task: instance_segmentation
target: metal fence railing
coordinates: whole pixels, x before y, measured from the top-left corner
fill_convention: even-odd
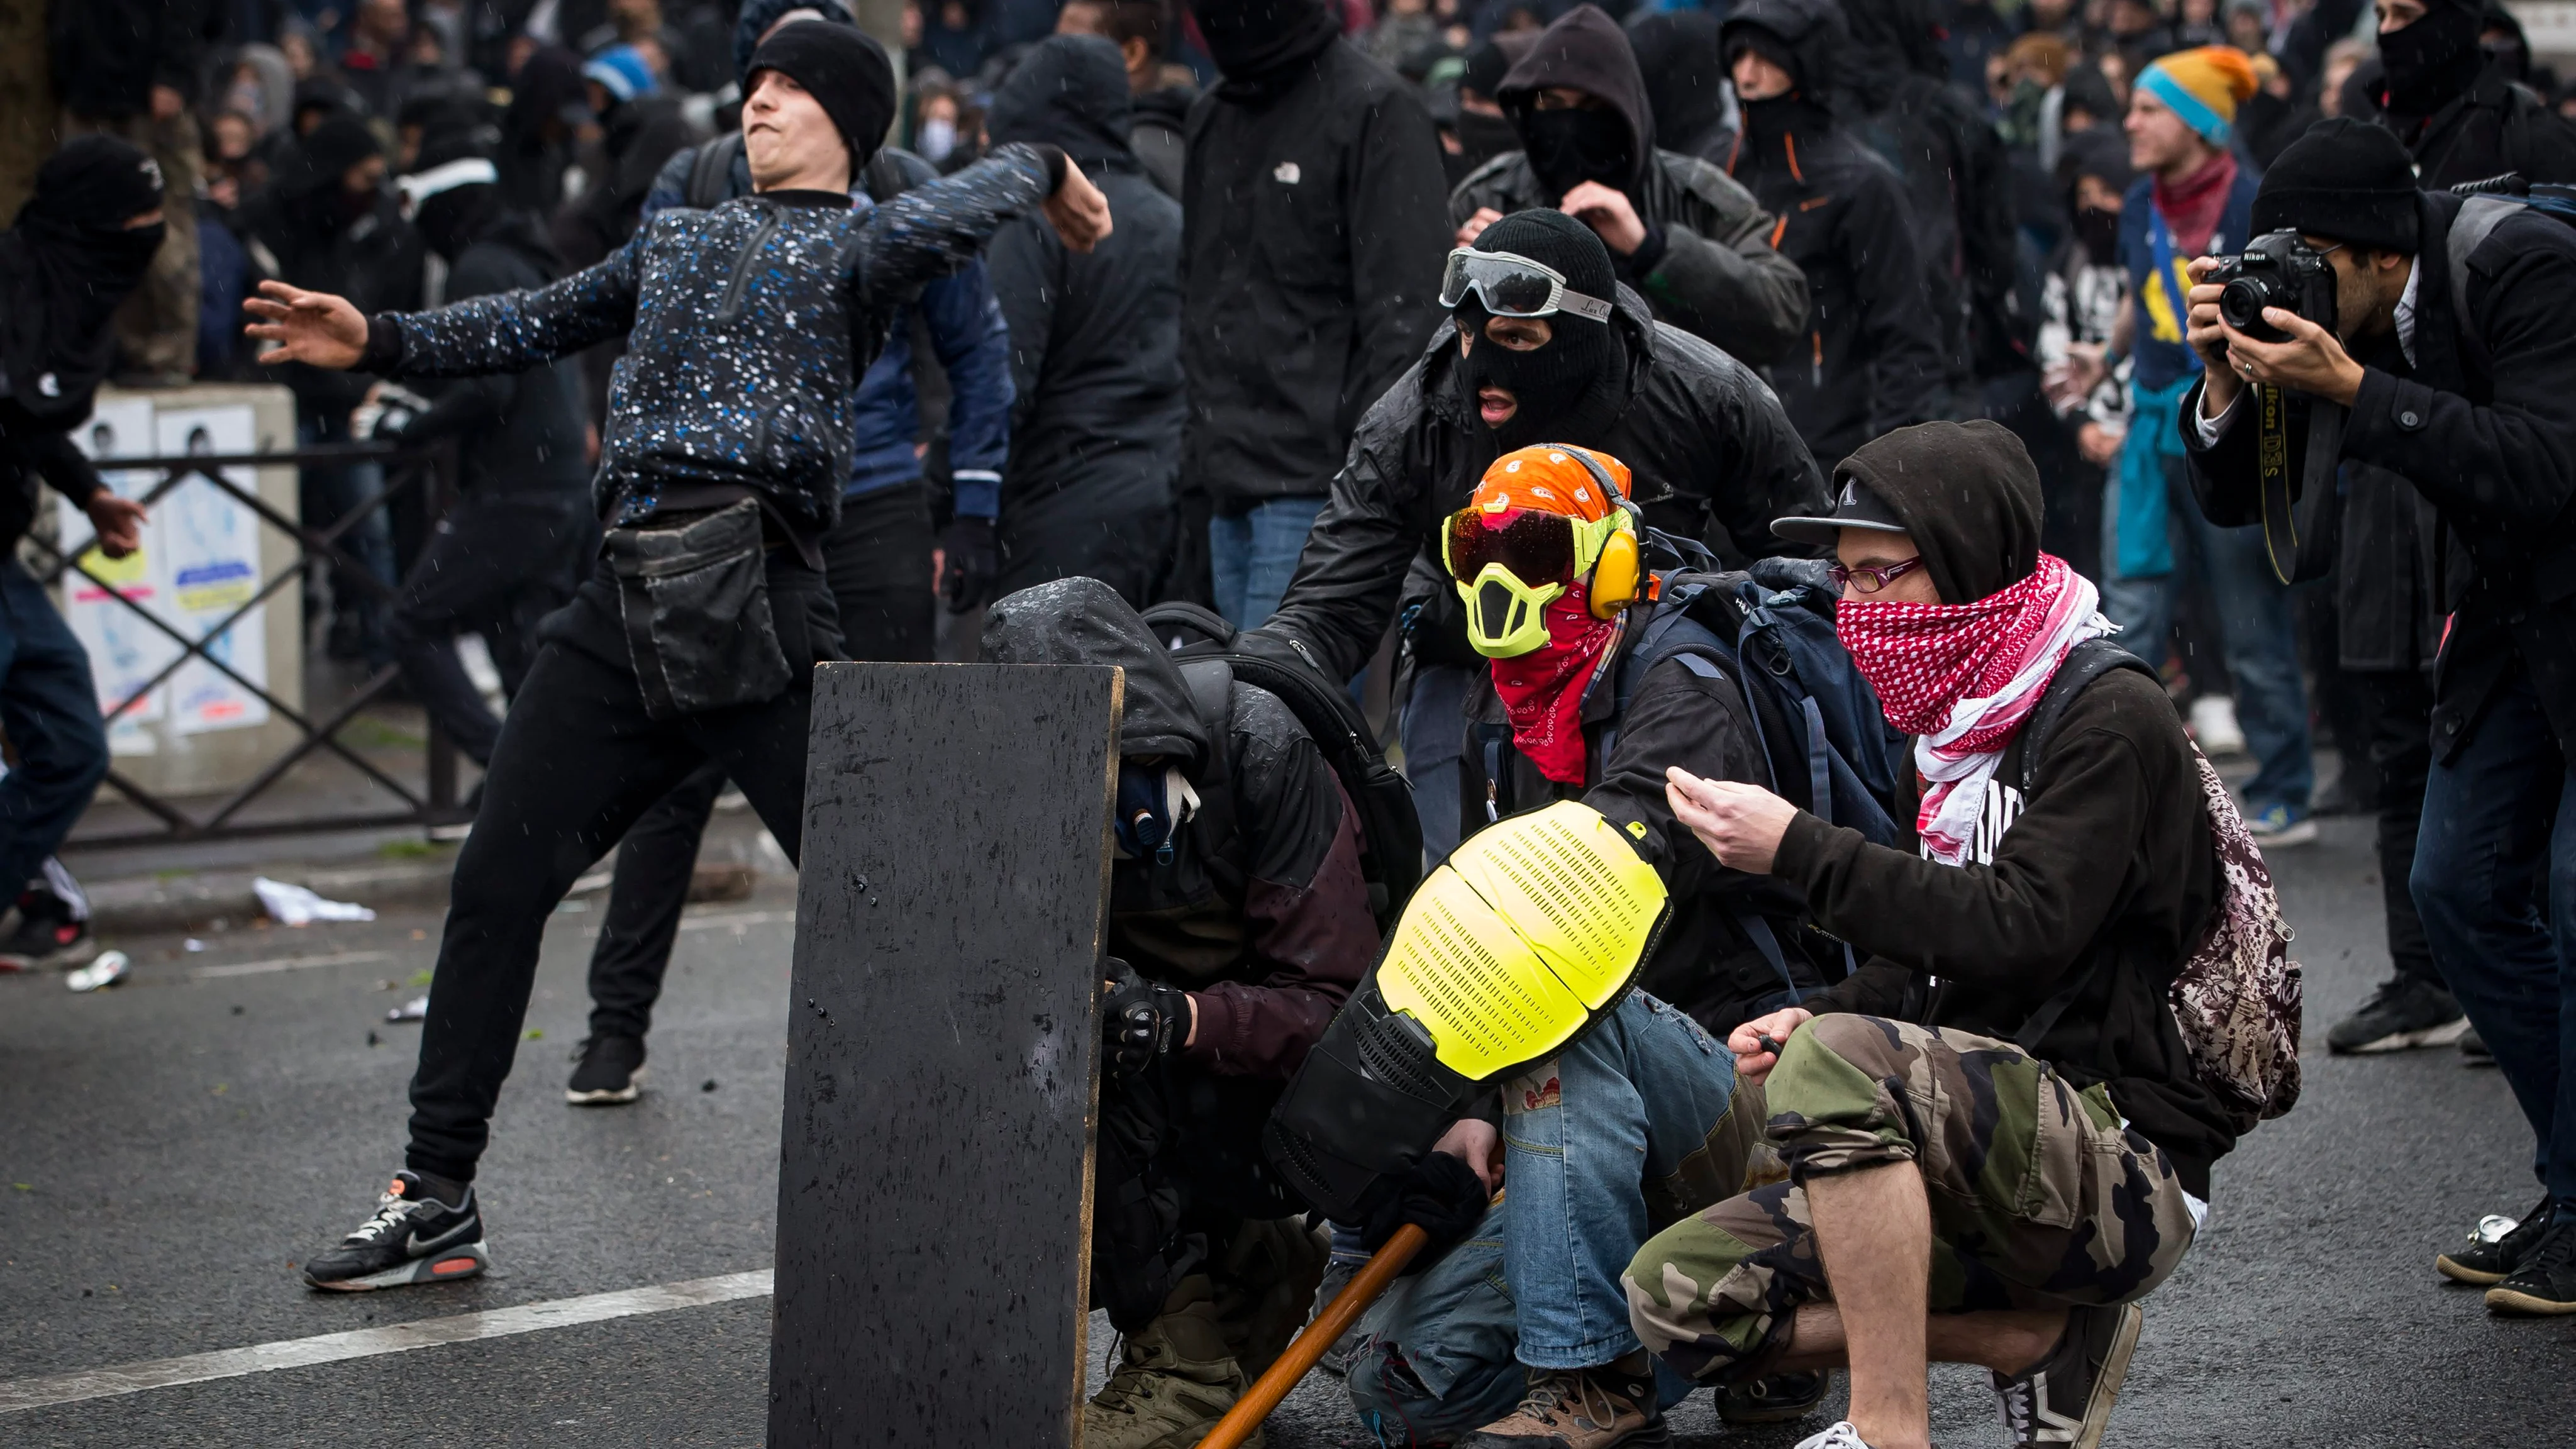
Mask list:
[[[393,690],[401,673],[395,665],[377,669],[325,711],[296,708],[220,656],[214,646],[275,595],[319,568],[330,569],[334,591],[355,587],[392,606],[399,591],[341,546],[344,538],[376,512],[389,510],[415,492],[430,519],[443,515],[451,500],[441,466],[442,450],[344,443],[281,452],[114,459],[104,466],[117,473],[159,471],[164,475],[140,500],[149,508],[192,477],[202,479],[294,543],[293,560],[202,633],[192,637],[92,569],[89,554],[94,534],[64,548],[31,533],[28,541],[48,559],[41,580],[50,587],[75,572],[178,646],[179,655],[105,711],[111,727],[193,660],[220,672],[296,730],[297,740],[201,814],[111,768],[106,781],[161,827],[79,836],[73,843],[83,850],[348,829],[463,824],[472,818],[458,798],[457,750],[433,722],[428,731],[419,788],[400,780],[337,736]],[[384,486],[323,528],[311,527],[225,476],[223,469],[347,465],[366,462],[383,465]],[[243,812],[317,751],[345,762],[386,798],[384,807],[243,818]]]

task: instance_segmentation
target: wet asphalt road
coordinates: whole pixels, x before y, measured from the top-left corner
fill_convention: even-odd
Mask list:
[[[565,1052],[582,1036],[588,911],[555,920],[530,1021],[482,1180],[498,1272],[477,1282],[346,1297],[307,1294],[292,1266],[356,1223],[397,1161],[415,1029],[383,1022],[431,959],[435,919],[213,935],[193,954],[176,939],[122,942],[138,959],[131,985],[78,997],[53,977],[0,978],[0,1382],[766,1267],[770,1261],[791,903],[780,886],[749,902],[693,911],[657,1024],[646,1097],[631,1109],[575,1110],[560,1101]],[[2444,1285],[2429,1260],[2481,1213],[2527,1207],[2529,1140],[2495,1073],[2465,1070],[2448,1050],[2354,1062],[2323,1053],[2323,1027],[2359,1001],[2383,967],[2376,883],[2363,822],[2330,821],[2325,843],[2276,858],[2309,980],[2306,1100],[2219,1166],[2214,1217],[2177,1277],[2148,1305],[2147,1336],[2109,1441],[2124,1446],[2576,1444],[2576,1322],[2491,1321],[2473,1292]],[[768,1302],[751,1300],[0,1415],[0,1445],[345,1445],[396,1436],[462,1444],[757,1445],[763,1434]],[[1271,1449],[1363,1443],[1331,1381],[1314,1378],[1272,1422]],[[1936,1372],[1936,1437],[1947,1446],[2000,1442],[1980,1373]],[[1680,1444],[1787,1446],[1798,1431],[1727,1435],[1701,1395],[1677,1413]],[[347,955],[361,959],[246,975],[193,977],[203,967]]]

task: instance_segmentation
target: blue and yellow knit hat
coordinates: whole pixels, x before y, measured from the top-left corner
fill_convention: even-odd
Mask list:
[[[2237,107],[2256,93],[2258,82],[2251,63],[2241,51],[2229,46],[2207,46],[2163,56],[2148,66],[2139,76],[2135,87],[2155,97],[2212,145],[2225,146],[2230,142]]]

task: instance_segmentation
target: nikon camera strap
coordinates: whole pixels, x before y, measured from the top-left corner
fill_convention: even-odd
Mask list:
[[[2340,512],[2336,476],[2347,409],[2319,398],[2309,400],[2300,482],[2294,490],[2291,481],[2289,397],[2282,388],[2267,384],[2254,386],[2262,525],[2271,570],[2286,585],[2323,577],[2333,568]]]

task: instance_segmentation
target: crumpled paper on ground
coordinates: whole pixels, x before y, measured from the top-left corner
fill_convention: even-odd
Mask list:
[[[376,920],[376,914],[372,909],[356,904],[328,900],[304,887],[261,877],[254,880],[254,890],[265,912],[282,925],[299,928],[317,920],[366,922]]]

